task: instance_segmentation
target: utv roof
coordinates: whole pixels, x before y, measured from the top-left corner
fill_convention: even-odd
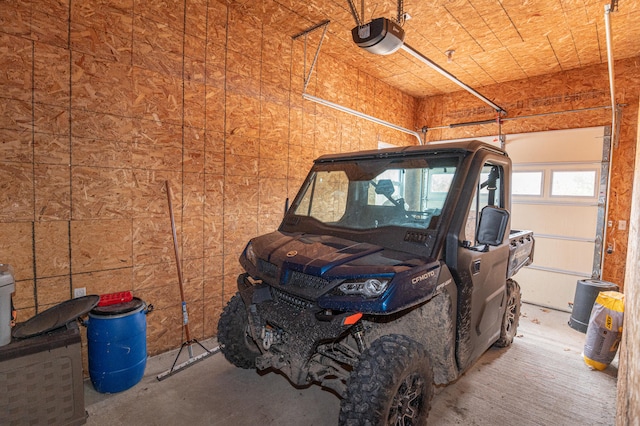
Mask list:
[[[370,150],[348,153],[323,155],[315,160],[316,163],[321,163],[359,159],[368,159],[416,156],[427,154],[431,155],[439,153],[473,153],[482,150],[486,150],[494,152],[500,155],[507,155],[505,151],[495,146],[476,140],[471,141],[440,143],[416,146],[411,146],[374,150]]]

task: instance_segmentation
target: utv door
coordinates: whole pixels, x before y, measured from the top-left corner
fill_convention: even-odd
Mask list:
[[[456,222],[459,229],[456,251],[455,272],[459,279],[458,290],[457,362],[460,368],[464,370],[499,338],[502,319],[505,307],[506,287],[506,275],[509,253],[509,213],[503,209],[508,194],[504,177],[509,168],[508,163],[496,159],[485,161],[475,180],[470,176],[473,194],[466,215]]]

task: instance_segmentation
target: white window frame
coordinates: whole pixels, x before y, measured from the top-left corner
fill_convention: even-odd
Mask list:
[[[568,169],[554,169],[550,170],[550,174],[549,191],[550,198],[557,199],[563,198],[574,199],[578,199],[587,200],[596,198],[598,194],[599,182],[599,170],[595,168],[588,168],[572,169],[566,168]],[[560,194],[554,194],[554,175],[559,175],[563,173],[580,173],[582,172],[589,172],[593,173],[593,192],[589,195],[582,195]]]
[[[516,197],[535,198],[540,198],[544,197],[545,179],[545,170],[541,169],[535,170],[513,170],[512,175],[512,181],[511,190],[512,196]],[[540,174],[540,182],[537,194],[533,194],[515,193],[514,190],[514,183],[513,185],[514,176],[520,173]]]

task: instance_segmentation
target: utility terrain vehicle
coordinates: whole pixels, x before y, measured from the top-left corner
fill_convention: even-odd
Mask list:
[[[218,324],[218,339],[225,357],[237,367],[280,370],[294,385],[320,384],[341,396],[340,425],[425,425],[435,384],[446,384],[458,378],[492,345],[509,346],[516,335],[520,310],[520,288],[512,277],[520,268],[532,262],[534,243],[532,232],[510,230],[510,194],[511,162],[504,150],[477,141],[472,141],[322,156],[318,158],[276,232],[251,239],[239,259],[246,272],[238,276],[238,290],[223,311]]]

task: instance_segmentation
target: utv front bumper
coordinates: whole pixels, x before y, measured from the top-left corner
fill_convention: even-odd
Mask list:
[[[254,340],[263,354],[256,359],[256,367],[261,370],[271,368],[279,370],[298,386],[307,384],[316,377],[317,364],[320,360],[319,348],[324,346],[328,343],[340,340],[359,319],[361,314],[353,312],[337,312],[320,309],[315,303],[290,294],[253,279],[247,274],[243,274],[238,277],[238,289],[247,309],[249,329],[248,333]]]

